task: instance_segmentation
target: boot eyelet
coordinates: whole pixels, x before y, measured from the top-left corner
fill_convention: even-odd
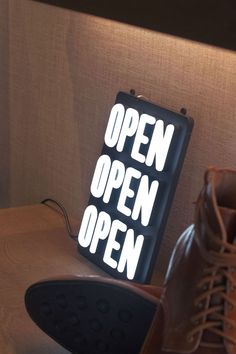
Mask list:
[[[228,310],[231,311],[235,308],[234,307],[232,304],[228,304]]]
[[[199,310],[203,309],[204,306],[202,301],[200,302],[196,305],[198,309],[201,309]]]
[[[198,325],[199,325],[200,321],[198,320],[200,319],[190,318],[190,322],[194,327]]]
[[[232,330],[233,329],[233,325],[231,324],[226,324],[225,326],[227,330]]]
[[[186,336],[186,340],[188,343],[192,343],[194,339],[194,337],[192,336],[188,336],[190,335]]]

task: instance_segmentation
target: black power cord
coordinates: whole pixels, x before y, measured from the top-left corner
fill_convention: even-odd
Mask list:
[[[73,234],[72,228],[69,219],[68,214],[65,208],[62,204],[55,200],[50,198],[47,198],[43,200],[42,199],[41,203],[46,205],[50,207],[50,203],[54,204],[59,208],[62,213],[64,217],[66,227],[69,237],[75,241],[77,241],[78,237],[77,235]],[[54,207],[53,209],[55,210]]]

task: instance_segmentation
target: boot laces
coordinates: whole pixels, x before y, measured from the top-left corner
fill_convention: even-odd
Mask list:
[[[203,277],[197,285],[198,288],[202,290],[202,294],[195,298],[194,305],[200,310],[196,315],[192,316],[191,321],[195,327],[189,332],[187,337],[191,341],[195,335],[207,331],[217,339],[217,342],[205,341],[201,339],[200,345],[209,348],[221,348],[224,346],[224,342],[227,341],[232,345],[236,346],[236,338],[229,333],[225,332],[225,328],[231,330],[236,328],[236,321],[228,317],[224,310],[227,306],[228,313],[236,307],[236,302],[228,296],[226,289],[230,287],[231,291],[236,291],[236,279],[233,275],[236,271],[236,247],[219,239],[214,237],[214,242],[218,244],[221,248],[222,252],[208,251],[204,250],[203,255],[209,266],[204,271]]]

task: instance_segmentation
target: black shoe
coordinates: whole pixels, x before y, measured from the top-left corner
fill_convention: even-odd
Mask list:
[[[141,290],[131,283],[98,277],[78,277],[44,281],[36,283],[28,288],[26,292],[25,299],[26,308],[33,321],[48,335],[61,345],[72,353],[77,354],[98,354],[102,353],[113,354],[136,354],[140,353],[144,341],[150,327],[155,314],[159,306],[159,299]]]

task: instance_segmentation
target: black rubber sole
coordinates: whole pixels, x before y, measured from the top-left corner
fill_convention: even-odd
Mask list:
[[[25,299],[26,308],[33,321],[48,335],[61,345],[72,353],[77,354],[139,354],[155,313],[158,307],[158,300],[155,299],[151,300],[147,297],[129,287],[107,281],[86,278],[77,280],[62,280],[46,281],[32,285],[26,292]]]

